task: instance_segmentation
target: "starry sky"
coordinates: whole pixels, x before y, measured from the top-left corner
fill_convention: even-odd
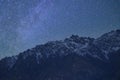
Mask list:
[[[80,36],[93,37],[95,38],[106,32],[117,29],[120,29],[120,0],[0,0],[0,58],[2,58],[6,56],[10,56],[15,55],[29,48],[31,48],[39,44],[42,44],[48,41],[55,40],[60,40],[70,36],[72,34],[76,34]]]

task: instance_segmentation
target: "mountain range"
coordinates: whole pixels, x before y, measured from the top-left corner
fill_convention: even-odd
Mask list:
[[[18,55],[10,57],[6,57],[0,60],[0,80],[120,80],[120,30],[113,30],[113,31],[106,33],[96,39],[88,37],[80,37],[77,35],[73,35],[70,37],[63,40],[55,41],[50,41],[44,44],[38,45],[35,47],[31,49],[29,49],[23,52]]]

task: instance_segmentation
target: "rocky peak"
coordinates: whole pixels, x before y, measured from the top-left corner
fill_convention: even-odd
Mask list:
[[[93,41],[94,39],[95,38],[85,37],[80,37],[77,35],[73,35],[69,38],[67,38],[63,41],[68,42],[74,42],[80,44],[85,44]]]
[[[115,30],[104,34],[100,37],[95,40],[94,43],[100,50],[101,48],[101,51],[105,53],[106,57],[108,56],[108,52],[109,53],[116,51],[120,49],[120,30]]]

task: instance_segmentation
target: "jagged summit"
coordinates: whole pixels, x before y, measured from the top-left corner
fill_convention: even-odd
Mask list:
[[[96,39],[94,43],[96,44],[94,45],[97,45],[101,50],[107,54],[111,52],[112,52],[116,51],[120,49],[120,30],[114,30],[116,31],[112,31],[102,35],[102,36]]]
[[[64,41],[68,42],[66,41],[72,41],[78,43],[84,44],[90,42],[94,40],[94,38],[86,37],[80,37],[77,35],[74,35],[70,36],[70,38],[66,38]]]
[[[108,53],[114,50],[116,50],[120,49],[120,30],[114,30],[116,31],[112,31],[104,34],[100,37],[96,39],[88,37],[80,37],[77,35],[73,35],[68,38],[64,39],[66,40],[54,41],[50,41],[45,44],[36,46],[35,48],[29,49],[20,54],[21,55],[22,55],[24,59],[29,56],[31,55],[35,55],[36,54],[38,56],[42,57],[44,54],[44,58],[46,56],[47,58],[48,56],[53,54],[53,55],[57,54],[58,55],[66,55],[70,52],[67,51],[73,52],[71,53],[76,53],[80,55],[88,54],[92,55],[93,51],[91,53],[90,49],[93,50],[91,49],[96,49],[96,46],[99,52],[104,52],[100,54],[103,54]],[[99,55],[97,51],[93,54],[95,55]]]

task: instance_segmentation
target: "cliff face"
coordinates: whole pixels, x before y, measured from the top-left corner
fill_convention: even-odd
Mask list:
[[[115,30],[117,31],[112,31],[103,35],[100,37],[96,39],[91,38],[87,37],[80,37],[76,35],[73,35],[69,38],[64,39],[66,40],[56,41],[52,41],[47,43],[43,45],[39,45],[34,48],[30,49],[29,49],[18,55],[12,57],[8,57],[1,60],[0,63],[0,80],[120,80],[120,30]]]

